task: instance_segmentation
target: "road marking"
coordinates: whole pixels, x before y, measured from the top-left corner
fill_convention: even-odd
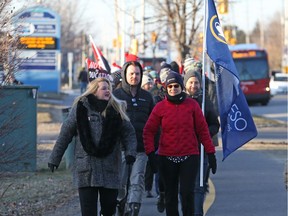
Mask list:
[[[216,194],[215,187],[213,183],[209,177],[208,183],[209,185],[209,192],[206,196],[206,198],[204,204],[204,215],[206,214],[209,209],[213,204],[215,200]]]

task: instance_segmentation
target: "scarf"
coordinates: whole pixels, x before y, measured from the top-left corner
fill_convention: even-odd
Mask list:
[[[100,140],[98,144],[93,142],[91,134],[92,133],[88,116],[88,109],[84,106],[82,101],[79,101],[77,105],[76,117],[77,121],[77,125],[79,133],[79,137],[82,145],[85,152],[92,156],[102,158],[112,153],[114,149],[119,137],[121,133],[121,129],[122,119],[119,113],[111,106],[107,107],[106,112],[106,118],[103,117],[102,126],[102,132]],[[94,95],[88,95],[87,98],[89,103],[95,110],[99,112],[104,111],[109,101],[101,100],[97,99]]]
[[[167,93],[166,94],[167,100],[175,104],[180,104],[185,100],[187,95],[186,94],[185,92],[181,92],[180,94],[173,96],[172,96]]]

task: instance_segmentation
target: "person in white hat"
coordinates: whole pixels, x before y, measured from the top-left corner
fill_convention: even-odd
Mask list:
[[[142,79],[141,88],[147,90],[145,91],[150,91],[153,87],[154,85],[153,80],[149,75],[143,74]]]

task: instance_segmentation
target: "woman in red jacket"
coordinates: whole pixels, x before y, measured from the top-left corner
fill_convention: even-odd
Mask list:
[[[178,216],[178,190],[180,187],[180,192],[183,216],[193,216],[193,201],[194,188],[190,185],[195,185],[196,175],[199,168],[199,150],[198,145],[199,141],[204,145],[205,151],[208,155],[209,163],[214,175],[216,172],[217,166],[215,154],[215,148],[210,137],[209,130],[201,109],[196,101],[187,97],[183,91],[184,87],[182,77],[178,73],[172,72],[166,77],[166,88],[167,92],[166,97],[163,101],[157,103],[149,117],[143,131],[145,150],[151,164],[152,169],[157,170],[157,164],[159,164],[159,173],[164,182],[165,192],[166,216]],[[159,163],[156,160],[154,144],[154,138],[160,126],[161,128],[161,134],[158,147]]]

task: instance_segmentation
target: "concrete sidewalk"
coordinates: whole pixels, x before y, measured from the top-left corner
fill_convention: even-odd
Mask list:
[[[75,90],[66,90],[62,92],[58,95],[41,95],[38,100],[38,103],[48,103],[63,107],[63,108],[72,106],[74,100],[80,93],[79,89]],[[66,215],[73,216],[80,216],[81,214],[79,200],[77,193],[76,193],[75,197],[72,197],[71,200],[64,204],[64,205],[53,210],[45,213],[44,216],[62,216]],[[285,148],[285,145],[287,148],[287,139],[266,139],[262,137],[256,138],[239,149],[258,149],[267,148],[274,149],[280,146]],[[165,213],[158,213],[156,205],[157,199],[154,191],[154,198],[148,198],[144,197],[140,213],[140,216],[150,216],[165,215]],[[213,204],[215,200],[215,188],[213,183],[210,179],[209,184],[209,193],[206,198],[205,207],[205,211],[206,213]],[[264,134],[268,131],[275,131],[275,132],[287,134],[287,127],[264,127],[258,128],[258,132]],[[221,139],[219,135],[219,141],[220,145],[217,149],[218,155],[222,150],[221,143]],[[40,141],[41,139],[41,133],[38,134]],[[218,158],[218,163],[220,163],[222,159]],[[181,208],[179,207],[181,213]]]

